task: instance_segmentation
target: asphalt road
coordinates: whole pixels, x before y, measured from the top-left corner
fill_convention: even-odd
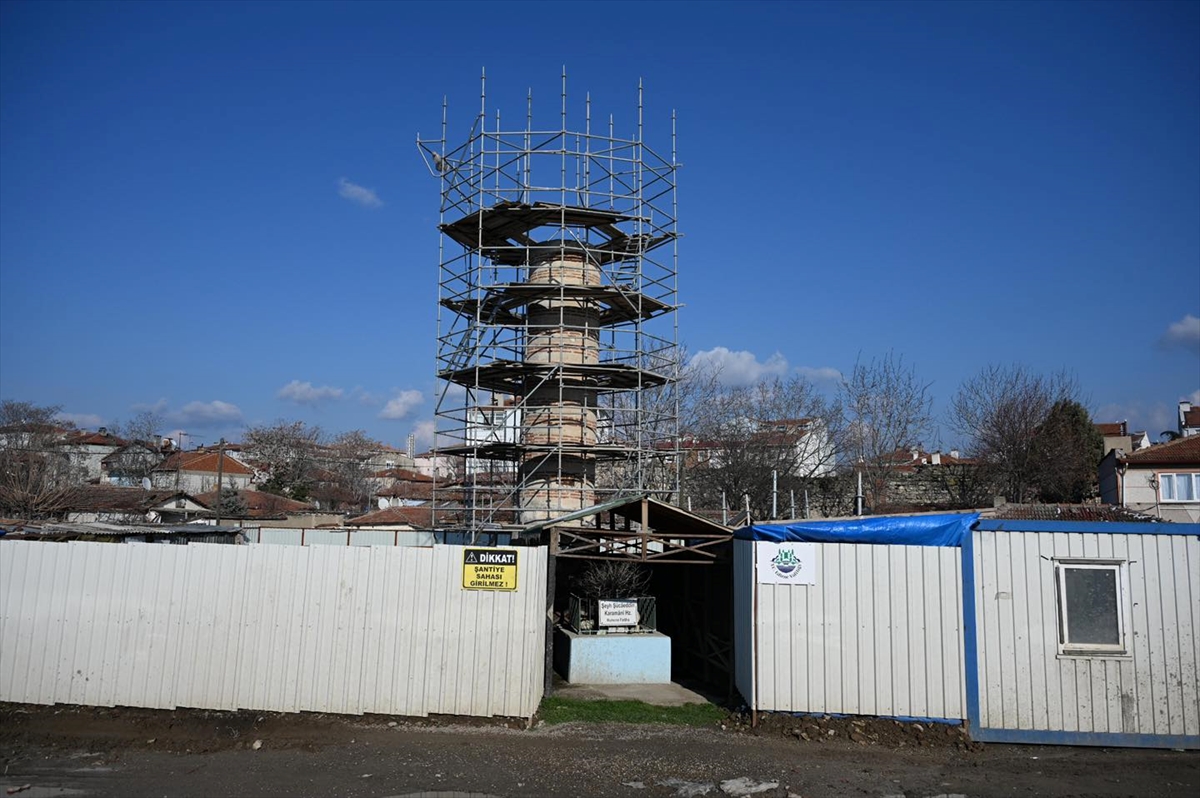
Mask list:
[[[1100,796],[1200,796],[1200,752],[1012,746],[904,748],[857,744],[849,740],[803,741],[793,737],[713,728],[569,724],[524,730],[493,726],[435,725],[378,719],[284,716],[249,718],[248,725],[195,728],[165,712],[162,725],[147,730],[146,724],[115,709],[98,722],[89,715],[5,716],[0,719],[0,786],[24,798],[63,796],[334,796],[384,798],[392,796],[565,796],[638,796],[642,798],[739,795],[783,796],[982,796],[1047,795]],[[215,732],[221,744],[205,742]]]

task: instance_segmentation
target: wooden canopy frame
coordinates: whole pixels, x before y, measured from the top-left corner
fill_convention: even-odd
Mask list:
[[[524,527],[521,537],[539,535],[554,557],[601,560],[615,559],[676,564],[711,564],[719,557],[715,549],[732,538],[732,529],[646,495],[619,498],[550,520],[535,522]]]

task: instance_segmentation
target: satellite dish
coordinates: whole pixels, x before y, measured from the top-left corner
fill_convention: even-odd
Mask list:
[[[143,477],[141,480],[141,485],[142,489],[147,491],[151,489],[151,480],[147,477]]]
[[[388,500],[380,496],[377,500],[378,509],[383,510],[388,508]]]

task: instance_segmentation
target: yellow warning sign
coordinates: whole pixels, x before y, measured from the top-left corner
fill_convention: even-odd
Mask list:
[[[475,548],[464,549],[463,567],[463,589],[514,591],[517,587],[518,565],[518,551],[513,549]]]

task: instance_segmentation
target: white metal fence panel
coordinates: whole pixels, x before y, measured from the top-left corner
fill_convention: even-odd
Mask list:
[[[959,548],[818,543],[817,579],[814,585],[758,584],[755,669],[756,708],[764,710],[965,719],[965,691],[961,593],[961,561]],[[753,557],[738,570],[746,570],[753,581]]]
[[[519,548],[518,589],[510,593],[462,589],[462,547],[252,546],[127,544],[0,541],[0,700],[21,702],[352,713],[494,715],[527,717],[535,713],[543,688],[546,549]]]
[[[986,728],[1159,735],[1200,735],[1200,541],[1195,536],[1171,535],[975,531],[974,554],[980,681],[980,725]],[[1130,651],[1123,656],[1070,656],[1059,653],[1058,608],[1054,577],[1054,558],[1097,558],[1125,563],[1121,599]]]
[[[435,546],[435,537],[433,532],[426,530],[335,529],[288,528],[284,527],[245,528],[244,533],[251,544],[294,545],[406,546]]]

